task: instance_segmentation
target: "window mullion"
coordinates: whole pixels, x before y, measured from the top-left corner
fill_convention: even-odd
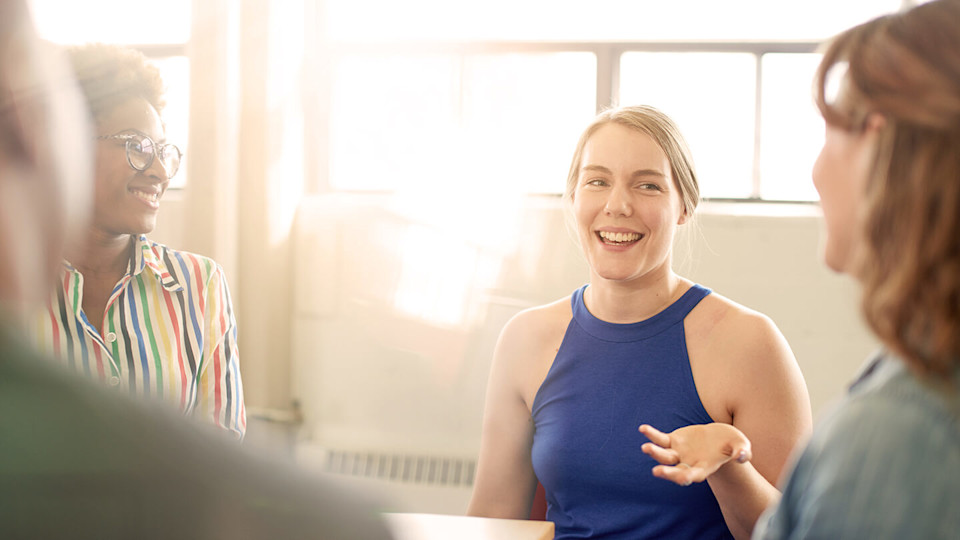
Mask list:
[[[597,61],[596,109],[597,113],[617,103],[619,99],[619,58],[620,50],[612,45],[599,44],[595,50]]]
[[[751,198],[757,199],[761,199],[762,190],[761,183],[761,149],[762,101],[763,97],[762,92],[762,53],[757,53],[755,56],[756,69],[755,74],[755,101],[754,130],[754,145],[753,158]]]

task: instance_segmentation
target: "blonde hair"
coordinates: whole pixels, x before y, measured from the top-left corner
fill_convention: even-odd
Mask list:
[[[608,109],[598,114],[581,135],[575,150],[569,171],[564,196],[565,201],[571,202],[576,188],[582,161],[583,151],[590,137],[602,126],[613,123],[644,133],[653,139],[666,155],[676,187],[679,191],[684,213],[688,217],[692,217],[700,199],[698,182],[691,153],[687,144],[675,122],[664,113],[651,106],[641,105]]]
[[[884,119],[865,195],[864,244],[856,264],[856,274],[863,286],[862,309],[867,323],[886,345],[896,352],[919,374],[948,374],[960,365],[960,0],[938,0],[901,13],[877,18],[838,35],[826,48],[815,81],[815,100],[827,123],[853,132],[864,129],[869,114],[880,114]],[[838,66],[845,66],[840,97],[834,100],[828,88]]]

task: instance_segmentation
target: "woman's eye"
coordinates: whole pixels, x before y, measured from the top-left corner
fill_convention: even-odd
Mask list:
[[[599,178],[594,178],[596,179],[592,179],[588,180],[585,184],[587,185],[594,186],[605,186],[607,182],[603,179]]]
[[[153,151],[152,141],[148,139],[141,139],[138,143],[138,148],[140,152],[147,153],[152,153]]]
[[[659,184],[653,183],[644,183],[640,185],[640,189],[647,190],[660,191],[662,190]]]

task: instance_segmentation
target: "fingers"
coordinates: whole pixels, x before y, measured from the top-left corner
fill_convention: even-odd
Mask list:
[[[641,446],[641,450],[659,463],[665,465],[675,465],[680,461],[677,453],[672,450],[663,448],[653,443],[645,443]]]
[[[749,441],[745,440],[737,444],[733,444],[724,449],[724,453],[741,464],[751,460],[752,458],[752,453]]]
[[[669,448],[670,446],[670,436],[647,424],[639,425],[639,431],[647,437],[652,442],[660,447]]]
[[[681,486],[688,486],[695,482],[702,482],[706,477],[704,471],[698,467],[691,467],[685,464],[681,464],[674,466],[660,465],[656,466],[652,469],[653,475],[659,478],[673,482]]]

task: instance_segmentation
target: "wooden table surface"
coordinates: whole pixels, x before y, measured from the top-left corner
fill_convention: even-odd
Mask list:
[[[473,517],[454,515],[399,513],[385,513],[384,516],[388,526],[396,540],[550,540],[554,537],[554,526],[553,522]]]

